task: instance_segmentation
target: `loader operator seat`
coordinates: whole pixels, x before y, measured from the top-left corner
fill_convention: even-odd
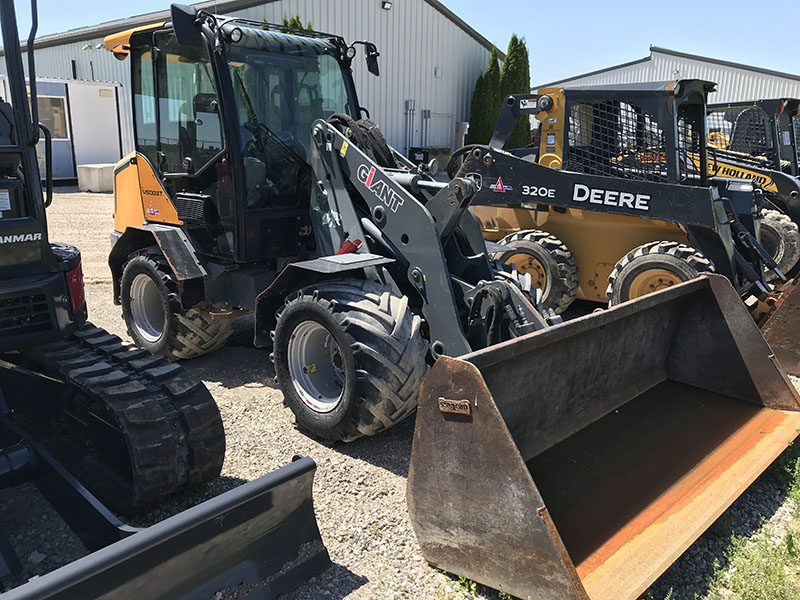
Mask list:
[[[285,208],[295,205],[299,187],[299,174],[307,162],[307,152],[304,146],[288,131],[271,132],[270,136],[265,138],[263,142],[257,138],[247,123],[243,123],[241,129],[241,137],[244,147],[243,162],[247,192],[245,199],[246,208],[251,209],[274,208]]]

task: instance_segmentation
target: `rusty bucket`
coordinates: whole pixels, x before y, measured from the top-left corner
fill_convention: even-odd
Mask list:
[[[787,372],[796,376],[800,376],[800,275],[784,287],[775,302],[773,309],[760,325],[763,334]]]
[[[440,357],[421,387],[407,491],[409,513],[424,556],[430,564],[514,595],[535,600],[621,600],[637,598],[751,484],[795,437],[800,424],[800,399],[741,301],[726,279],[713,274],[507,343],[457,358]]]

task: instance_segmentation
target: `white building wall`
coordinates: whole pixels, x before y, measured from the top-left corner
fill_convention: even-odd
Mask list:
[[[718,90],[709,96],[709,103],[723,103],[785,97],[800,98],[800,78],[769,73],[734,65],[729,65],[661,52],[652,48],[650,59],[606,70],[602,72],[563,80],[551,85],[560,86],[605,85],[651,81],[663,81],[677,79],[699,79],[715,82]]]
[[[375,43],[380,53],[381,76],[377,78],[367,73],[361,48],[354,62],[354,76],[361,104],[369,110],[372,118],[380,125],[390,144],[401,150],[406,146],[405,100],[416,99],[415,130],[410,146],[420,145],[421,110],[431,109],[431,122],[427,146],[456,146],[456,122],[467,120],[470,98],[476,79],[488,63],[490,51],[425,0],[394,1],[391,10],[383,10],[378,0],[278,0],[227,14],[261,21],[280,22],[284,16],[300,15],[304,23],[310,21],[314,29],[340,35],[348,41],[367,40]],[[76,60],[78,79],[120,82],[120,89],[123,147],[125,153],[133,149],[129,61],[119,61],[101,47],[103,37],[36,49],[37,77],[72,78],[71,60]],[[143,24],[136,22],[120,25],[120,30]],[[0,60],[0,73],[5,73],[5,62]]]

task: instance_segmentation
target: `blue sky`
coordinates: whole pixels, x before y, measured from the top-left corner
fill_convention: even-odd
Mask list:
[[[798,50],[800,39],[797,11],[791,11],[789,3],[764,4],[747,1],[712,2],[677,0],[670,2],[647,1],[643,2],[608,0],[601,2],[575,1],[493,0],[444,0],[444,4],[504,51],[512,34],[525,37],[531,58],[532,84],[542,83],[648,56],[651,45],[792,73],[800,74]],[[170,0],[138,0],[134,3],[97,0],[39,0],[40,33],[46,34],[167,8]],[[22,0],[17,3],[21,24],[28,27],[29,3]],[[394,0],[397,5],[407,0]],[[364,2],[376,2],[380,0],[360,0]]]

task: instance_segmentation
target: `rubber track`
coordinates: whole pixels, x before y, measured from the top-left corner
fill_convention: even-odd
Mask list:
[[[111,508],[124,513],[139,510],[188,485],[197,485],[219,476],[225,452],[225,439],[220,413],[213,398],[200,380],[180,366],[145,351],[123,345],[120,338],[88,323],[68,339],[28,350],[24,353],[42,372],[71,384],[83,409],[99,412],[121,429],[127,442],[131,473],[125,481],[129,489],[122,496],[113,481],[103,482],[91,490],[103,500],[112,499]],[[121,506],[117,499],[121,496],[125,498]]]

